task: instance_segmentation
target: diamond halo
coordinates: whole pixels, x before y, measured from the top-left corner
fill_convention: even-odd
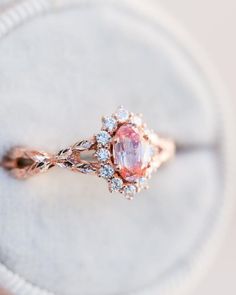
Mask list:
[[[159,149],[157,148],[158,136],[151,130],[147,129],[146,124],[143,123],[142,116],[131,113],[121,106],[117,111],[110,116],[103,117],[101,130],[95,137],[97,144],[97,148],[94,154],[101,164],[97,174],[107,181],[110,192],[119,192],[123,194],[126,199],[132,199],[136,193],[147,187],[147,180],[150,176],[160,165],[155,165],[157,156]]]

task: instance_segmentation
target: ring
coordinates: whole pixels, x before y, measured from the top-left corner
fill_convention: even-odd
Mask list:
[[[15,147],[9,150],[3,158],[1,165],[4,169],[10,171],[12,175],[19,179],[25,179],[36,174],[47,171],[53,167],[57,166],[85,174],[94,174],[105,179],[108,183],[109,192],[119,192],[128,199],[133,199],[134,195],[144,189],[148,188],[147,181],[156,170],[164,163],[173,157],[175,153],[175,144],[173,140],[161,137],[143,123],[142,115],[137,115],[128,111],[121,106],[110,116],[102,117],[102,128],[98,133],[89,139],[83,140],[76,143],[68,148],[61,150],[55,155],[40,151],[30,149],[23,147]]]

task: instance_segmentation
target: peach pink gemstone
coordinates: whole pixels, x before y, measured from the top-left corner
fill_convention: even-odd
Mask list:
[[[142,133],[136,128],[130,124],[124,124],[118,129],[114,137],[113,148],[113,152],[114,162],[120,169],[120,175],[127,181],[132,182],[136,181],[144,176],[153,154],[153,149],[146,139],[144,139]]]

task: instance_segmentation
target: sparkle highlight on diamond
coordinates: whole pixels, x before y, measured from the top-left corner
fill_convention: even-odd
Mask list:
[[[99,171],[99,175],[102,177],[107,179],[112,177],[114,174],[114,170],[112,166],[108,164],[103,166],[102,166]]]
[[[118,191],[122,188],[123,184],[123,182],[121,178],[116,177],[111,180],[110,188],[112,192]]]
[[[103,124],[103,128],[110,132],[111,132],[115,130],[117,126],[117,122],[115,118],[111,117],[104,117],[102,121]]]
[[[109,150],[104,148],[101,148],[97,150],[96,154],[97,158],[100,162],[104,162],[108,160],[110,158],[110,154]]]
[[[101,131],[96,135],[96,139],[98,143],[104,146],[108,144],[110,142],[111,138],[110,134],[108,132],[101,130],[103,131]]]
[[[124,122],[128,120],[129,116],[129,112],[125,109],[123,107],[119,107],[115,115],[119,122]]]
[[[136,186],[134,185],[126,185],[124,188],[124,193],[126,197],[131,198],[136,194],[137,190]]]

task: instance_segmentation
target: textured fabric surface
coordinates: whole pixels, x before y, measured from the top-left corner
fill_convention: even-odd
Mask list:
[[[187,272],[192,261],[215,222],[222,200],[221,188],[223,184],[220,172],[220,151],[214,147],[219,143],[218,120],[214,94],[201,72],[190,56],[164,28],[129,9],[118,5],[80,5],[79,6],[35,19],[14,31],[0,42],[0,95],[1,99],[0,118],[0,155],[13,145],[29,145],[51,151],[56,151],[98,131],[100,126],[100,115],[109,114],[120,104],[135,112],[143,112],[149,126],[174,138],[180,147],[175,160],[157,173],[151,181],[149,191],[142,192],[134,202],[128,202],[117,195],[109,196],[105,182],[95,177],[79,175],[57,169],[23,183],[12,179],[4,172],[0,172],[1,193],[0,204],[0,260],[10,269],[18,273],[30,282],[59,294],[126,294],[132,290],[139,290],[153,284],[161,285],[162,281],[174,276],[178,272]]]

